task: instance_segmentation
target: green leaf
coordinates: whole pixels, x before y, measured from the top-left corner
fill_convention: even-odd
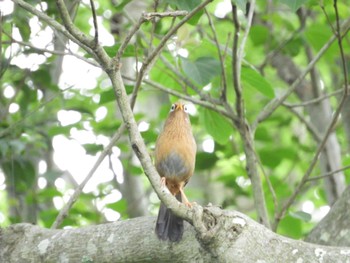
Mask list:
[[[127,202],[123,199],[120,200],[114,203],[106,204],[106,208],[112,209],[113,210],[121,214],[121,215],[124,219],[126,217],[127,209]]]
[[[184,0],[175,0],[177,1],[169,0],[164,1],[171,5],[174,9],[181,10],[191,11],[201,4],[201,0],[190,0],[192,1]],[[203,13],[203,10],[201,10],[191,18],[187,23],[191,24],[192,25],[196,25],[198,22]]]
[[[214,153],[201,152],[196,155],[196,169],[199,170],[207,170],[213,167],[218,159],[215,153]]]
[[[223,145],[227,143],[231,134],[232,134],[232,127],[227,119],[225,118],[221,115],[216,112],[213,111],[205,108],[206,109],[201,110],[200,113],[200,121],[203,125],[207,131],[213,138],[216,142]]]
[[[130,0],[123,0],[120,4],[115,7],[115,11],[122,12],[125,6],[130,2],[132,1]]]
[[[269,31],[267,27],[260,25],[254,25],[256,26],[252,26],[250,32],[249,37],[252,41],[255,46],[259,46],[262,45],[268,41],[269,35]]]
[[[306,222],[309,222],[311,219],[312,218],[310,214],[303,211],[298,211],[296,212],[289,212],[290,215],[295,218],[302,220]]]
[[[243,66],[241,72],[241,76],[243,85],[250,87],[255,89],[264,95],[269,98],[274,98],[275,94],[273,89],[270,83],[262,76],[256,71],[253,69],[249,67],[245,66]]]
[[[107,90],[106,90],[100,93],[100,100],[99,104],[102,105],[106,103],[110,102],[116,99],[115,96],[114,90],[112,88]]]
[[[111,88],[109,89],[104,91],[100,93],[100,98],[99,105],[102,105],[116,100],[116,98],[114,90]],[[125,87],[127,94],[131,94],[133,90],[134,86],[132,85],[125,85]]]
[[[127,46],[125,49],[123,55],[122,53],[122,57],[133,57],[142,55],[141,50],[141,49],[136,50],[134,45],[127,45]],[[107,56],[113,57],[117,54],[118,50],[120,47],[120,45],[115,45],[113,46],[107,46],[103,47],[106,52],[109,55]]]
[[[297,154],[294,148],[288,147],[278,147],[268,146],[264,148],[259,150],[259,155],[263,164],[271,168],[275,168],[284,160],[295,160],[296,157],[297,159]]]
[[[291,237],[296,239],[301,238],[302,232],[302,221],[293,217],[289,215],[288,215],[282,219],[279,225],[278,229],[278,233],[284,235]]]
[[[103,145],[97,144],[84,144],[83,146],[87,153],[87,154],[94,155],[99,152],[103,150]]]
[[[48,86],[51,82],[51,77],[49,71],[48,71],[44,69],[40,69],[38,70],[33,72],[32,74],[33,80],[35,80],[36,83],[44,84]]]
[[[308,1],[309,0],[279,0],[281,4],[282,3],[286,5],[294,12],[298,10],[302,5]]]
[[[182,63],[182,67],[184,72],[187,76],[188,77],[193,80],[200,85],[203,86],[207,85],[211,80],[214,77],[220,74],[221,73],[221,69],[219,61],[211,57],[200,57],[194,62],[189,61],[188,59],[184,58],[181,59]]]
[[[201,0],[190,0],[192,1],[184,0],[175,0],[177,1],[170,0],[165,1],[167,2],[174,5],[180,10],[192,11],[194,8],[200,4],[201,4]]]

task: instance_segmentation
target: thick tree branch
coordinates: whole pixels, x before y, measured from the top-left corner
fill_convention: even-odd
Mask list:
[[[171,262],[219,262],[229,262],[233,263],[240,262],[347,262],[350,254],[350,248],[321,246],[287,238],[276,234],[242,214],[231,211],[225,211],[215,207],[205,207],[202,215],[204,226],[209,234],[200,238],[208,242],[198,242],[196,233],[190,225],[186,224],[183,238],[180,243],[175,243],[159,241],[153,231],[155,222],[155,217],[144,217],[112,223],[65,230],[48,230],[29,224],[17,224],[1,230],[0,235],[0,262],[18,263],[23,262],[31,263],[42,262],[48,263],[55,262]]]
[[[328,213],[306,237],[306,241],[309,242],[326,245],[333,246],[345,246],[350,247],[350,226],[349,222],[350,212],[350,186],[348,186],[336,202]]]

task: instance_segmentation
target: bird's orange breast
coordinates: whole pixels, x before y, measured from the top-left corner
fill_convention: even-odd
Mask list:
[[[176,194],[176,188],[184,186],[192,175],[195,167],[196,144],[192,132],[190,123],[187,114],[183,112],[173,112],[173,115],[170,115],[165,124],[163,130],[157,139],[155,153],[155,162],[156,168],[161,177],[166,177],[167,185],[171,193]]]

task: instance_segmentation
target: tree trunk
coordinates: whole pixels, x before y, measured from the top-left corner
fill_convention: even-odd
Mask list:
[[[349,223],[350,213],[350,186],[348,186],[342,195],[332,207],[330,211],[309,234],[306,239],[309,242],[321,244],[325,245],[338,246],[350,246],[350,227]]]

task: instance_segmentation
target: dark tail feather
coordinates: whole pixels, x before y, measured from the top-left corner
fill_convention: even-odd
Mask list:
[[[183,219],[175,215],[162,203],[161,203],[159,211],[155,230],[157,235],[159,239],[163,240],[167,240],[168,239],[173,242],[177,242],[181,240],[184,230],[184,226]],[[181,193],[177,193],[176,197],[179,202],[181,202]]]

